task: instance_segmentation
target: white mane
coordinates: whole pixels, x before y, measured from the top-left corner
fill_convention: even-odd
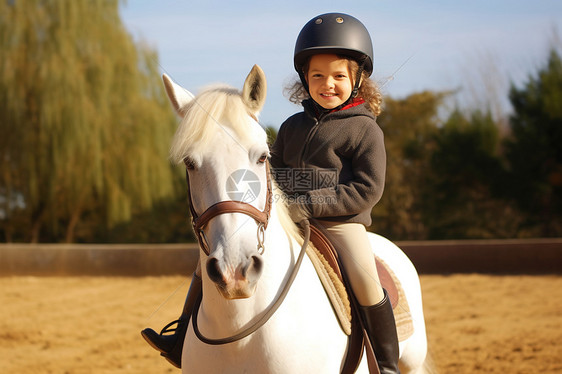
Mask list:
[[[188,156],[193,157],[201,153],[205,150],[213,149],[213,139],[216,133],[227,128],[231,129],[241,141],[247,140],[250,135],[248,117],[248,109],[243,103],[240,91],[228,86],[217,86],[205,90],[194,98],[184,109],[186,113],[179,125],[173,138],[170,153],[170,158],[173,162],[180,163]]]
[[[297,225],[293,221],[290,216],[288,210],[286,202],[286,197],[284,193],[278,186],[273,179],[273,202],[275,206],[275,210],[280,223],[283,229],[289,237],[295,239],[301,246],[303,242],[303,239],[300,231]]]
[[[190,102],[185,109],[186,114],[180,123],[173,138],[170,153],[170,158],[173,162],[180,163],[187,157],[196,158],[204,152],[215,149],[213,140],[216,133],[227,128],[233,131],[238,141],[242,143],[252,142],[250,137],[253,133],[250,128],[250,124],[248,120],[248,111],[242,100],[241,93],[233,87],[223,85],[207,88]],[[289,236],[302,243],[302,237],[297,226],[289,216],[286,204],[286,199],[283,192],[273,180],[273,199],[276,209],[277,215],[282,226]]]

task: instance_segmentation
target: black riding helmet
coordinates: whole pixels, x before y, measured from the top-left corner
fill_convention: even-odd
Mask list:
[[[300,77],[302,83],[308,91],[308,87],[303,70],[304,66],[310,57],[317,54],[333,54],[346,56],[351,58],[358,62],[359,69],[353,92],[350,99],[354,98],[357,94],[361,74],[364,70],[369,77],[373,70],[373,60],[374,62],[372,42],[368,31],[364,25],[357,19],[349,15],[341,13],[326,13],[313,18],[301,30],[297,38],[294,54],[294,66]]]

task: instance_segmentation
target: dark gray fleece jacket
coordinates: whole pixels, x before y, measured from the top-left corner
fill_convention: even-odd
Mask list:
[[[361,223],[367,226],[371,224],[371,210],[383,194],[386,166],[386,156],[383,133],[378,125],[374,116],[365,103],[346,109],[318,116],[311,100],[303,101],[304,111],[291,116],[281,126],[275,142],[271,150],[271,163],[278,184],[290,198],[298,197],[299,203],[304,205],[313,218],[336,221]]]

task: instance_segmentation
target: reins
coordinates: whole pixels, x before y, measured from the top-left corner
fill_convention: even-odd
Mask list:
[[[281,293],[277,299],[254,324],[235,334],[229,337],[213,339],[206,337],[200,332],[197,321],[202,295],[197,300],[192,315],[192,322],[195,335],[203,342],[210,345],[222,345],[238,341],[250,335],[255,332],[265,324],[277,310],[283,302],[294,281],[302,263],[310,238],[310,225],[308,220],[303,220],[301,224],[304,230],[304,240],[299,255],[290,275]]]
[[[248,215],[256,221],[257,225],[258,253],[263,254],[264,250],[265,230],[267,227],[271,212],[272,198],[272,186],[268,160],[266,162],[267,194],[266,202],[263,212],[257,209],[249,203],[231,200],[227,201],[221,201],[211,206],[200,215],[197,214],[193,205],[189,176],[189,172],[186,171],[186,176],[187,184],[189,189],[188,196],[193,228],[195,234],[202,249],[208,257],[210,254],[209,244],[204,230],[208,222],[215,217],[222,214],[235,213],[240,213]],[[275,302],[269,307],[258,321],[247,328],[232,336],[218,339],[211,339],[204,336],[199,330],[197,321],[202,295],[200,295],[196,301],[192,315],[192,322],[195,334],[203,342],[212,345],[222,345],[238,341],[252,334],[264,325],[277,310],[284,300],[299,270],[307,248],[310,238],[310,225],[308,220],[303,220],[301,224],[304,230],[304,239],[301,250],[289,277],[281,293]]]

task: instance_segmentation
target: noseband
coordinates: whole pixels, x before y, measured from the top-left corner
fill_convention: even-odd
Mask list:
[[[259,210],[250,204],[245,202],[232,200],[218,202],[212,205],[199,216],[194,208],[191,193],[191,189],[188,171],[186,169],[186,177],[188,188],[188,197],[191,214],[191,219],[194,233],[197,237],[199,243],[205,254],[209,257],[210,253],[209,244],[204,229],[210,220],[219,215],[233,213],[242,213],[254,219],[258,225],[257,230],[257,237],[258,243],[257,248],[259,253],[262,255],[265,249],[264,244],[265,230],[267,227],[271,211],[272,199],[272,189],[269,165],[268,161],[265,161],[266,167],[267,190],[266,203],[263,211]]]
[[[189,190],[188,195],[190,209],[192,217],[192,225],[201,247],[208,257],[210,253],[207,239],[204,231],[205,227],[210,220],[218,215],[230,213],[240,213],[245,214],[253,218],[256,222],[258,226],[258,250],[261,255],[264,250],[264,238],[271,212],[272,198],[272,187],[269,164],[266,160],[267,195],[264,210],[260,211],[250,204],[240,201],[221,201],[211,206],[200,215],[197,214],[193,206],[189,177],[189,173],[186,170],[186,177]],[[254,324],[229,337],[216,339],[211,339],[204,336],[200,331],[198,327],[198,312],[202,298],[201,294],[196,301],[191,319],[194,331],[199,340],[207,344],[214,345],[222,345],[238,341],[250,335],[264,325],[280,306],[285,298],[298,272],[306,251],[310,236],[309,220],[305,220],[300,223],[304,228],[304,238],[301,250],[287,281],[280,294],[274,302]]]

